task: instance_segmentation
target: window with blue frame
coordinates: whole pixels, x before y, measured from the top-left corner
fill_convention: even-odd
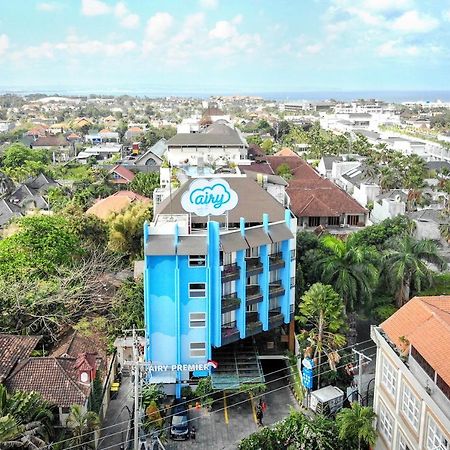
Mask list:
[[[189,267],[205,267],[206,265],[206,255],[189,255]]]
[[[205,298],[206,296],[206,283],[189,283],[189,297],[192,298]]]
[[[189,316],[189,324],[190,328],[204,328],[206,325],[206,313],[202,312],[196,312],[194,313],[190,313]]]

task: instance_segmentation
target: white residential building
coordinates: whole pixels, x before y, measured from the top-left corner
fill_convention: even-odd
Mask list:
[[[378,436],[375,450],[450,450],[450,296],[437,296],[435,297],[415,297],[378,327],[372,327],[371,336],[377,346],[377,361],[375,378],[374,409],[377,415],[377,425]]]
[[[231,164],[248,164],[251,162],[246,162],[248,155],[248,145],[245,139],[241,135],[239,131],[221,123],[216,123],[209,126],[204,132],[198,133],[179,133],[167,141],[167,151],[166,155],[168,160],[171,165],[176,167],[185,166],[225,166]]]

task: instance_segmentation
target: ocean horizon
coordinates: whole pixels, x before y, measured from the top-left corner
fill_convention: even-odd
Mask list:
[[[339,101],[348,101],[360,99],[375,99],[390,102],[402,102],[411,101],[434,102],[438,101],[450,102],[450,90],[321,90],[275,91],[237,91],[225,90],[221,92],[214,90],[202,92],[174,89],[157,89],[106,87],[97,88],[71,87],[16,87],[0,86],[0,95],[10,94],[25,95],[37,94],[67,96],[90,96],[94,95],[111,96],[117,96],[126,95],[144,98],[153,98],[176,97],[206,99],[210,97],[225,96],[254,96],[261,97],[266,100],[283,101],[321,101],[333,99]]]

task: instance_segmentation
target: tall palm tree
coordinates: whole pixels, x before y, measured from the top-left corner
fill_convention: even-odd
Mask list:
[[[52,431],[51,422],[53,418],[49,405],[40,395],[34,392],[25,392],[17,391],[12,394],[8,394],[4,386],[0,384],[0,448],[14,448],[18,447],[26,449],[33,449],[44,448],[49,441],[50,435]]]
[[[83,450],[87,448],[96,448],[93,442],[94,435],[94,431],[98,429],[100,425],[99,417],[95,412],[89,411],[85,412],[80,405],[73,405],[70,410],[66,425],[72,433],[71,446],[78,446],[80,450]]]
[[[377,256],[371,248],[356,245],[351,237],[344,241],[333,236],[327,235],[321,239],[321,243],[330,253],[318,259],[314,265],[314,269],[321,277],[323,282],[331,284],[336,291],[343,299],[346,307],[353,311],[356,304],[365,300],[370,300],[373,291],[378,281],[379,273],[374,263],[377,259]]]
[[[374,422],[376,415],[372,408],[362,406],[357,402],[353,402],[350,408],[343,408],[336,416],[336,422],[339,432],[340,439],[345,442],[357,442],[358,446],[358,449],[361,449],[361,444],[365,444],[366,447],[375,445],[377,434],[374,426]]]
[[[383,269],[385,277],[389,284],[395,291],[396,302],[398,307],[402,306],[410,299],[411,287],[419,291],[425,283],[431,284],[432,280],[432,271],[427,263],[435,265],[442,269],[447,265],[444,259],[439,256],[437,244],[430,240],[417,240],[412,236],[407,235],[390,240],[384,254],[383,261]]]
[[[318,385],[320,385],[320,371],[322,355],[324,352],[327,356],[332,367],[335,361],[334,356],[335,352],[345,344],[345,337],[339,332],[345,325],[344,312],[344,305],[341,297],[335,292],[331,286],[320,283],[315,283],[311,287],[302,297],[302,301],[299,307],[300,316],[296,318],[302,326],[308,326],[309,330],[309,338],[314,350],[314,359],[317,358],[318,366]]]

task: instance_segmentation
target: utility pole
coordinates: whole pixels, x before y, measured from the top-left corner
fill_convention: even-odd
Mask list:
[[[139,372],[140,370],[138,362],[139,362],[138,341],[135,327],[134,325],[132,330],[133,336],[133,349],[134,371],[134,450],[139,450]]]
[[[351,349],[357,356],[358,354],[358,379],[357,383],[358,393],[358,400],[362,406],[362,374],[363,360],[366,359],[368,363],[369,362],[373,360],[372,359],[364,354],[364,353],[355,349]]]

